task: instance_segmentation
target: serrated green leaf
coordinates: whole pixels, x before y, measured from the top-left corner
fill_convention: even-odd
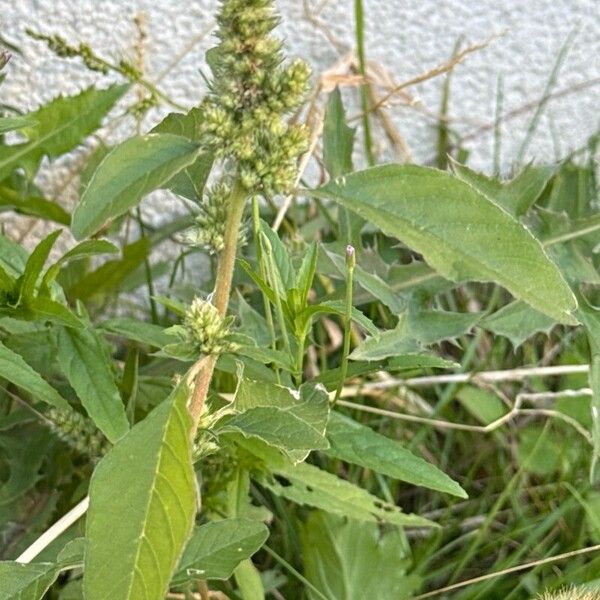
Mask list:
[[[271,446],[279,449],[295,462],[303,461],[313,449],[326,449],[329,445],[325,437],[325,432],[329,415],[329,401],[327,391],[321,386],[310,383],[303,384],[297,393],[285,387],[244,378],[241,382],[235,398],[234,407],[236,414],[224,418],[217,425],[218,433],[238,432],[246,437],[259,439]]]
[[[423,527],[436,526],[432,522],[416,515],[403,513],[399,507],[389,504],[357,486],[328,472],[306,463],[293,464],[277,451],[256,440],[248,440],[238,439],[239,444],[263,461],[269,472],[258,478],[260,483],[276,494],[299,504],[310,506],[335,514],[365,521],[379,521],[404,526],[416,526]]]
[[[304,573],[307,578],[323,596],[319,596],[310,589],[305,590],[311,600],[320,600],[324,597],[333,600],[363,600],[367,597],[379,600],[403,600],[413,597],[420,582],[418,576],[405,574],[410,562],[402,532],[396,529],[382,533],[376,524],[340,518],[320,512],[312,512],[301,528],[302,557],[305,568]]]
[[[478,312],[468,313],[434,310],[409,310],[404,321],[404,329],[406,333],[425,345],[429,345],[460,337],[469,333],[481,319],[485,313]]]
[[[73,214],[71,230],[75,238],[79,240],[95,233],[108,221],[124,214],[138,203],[145,195],[167,183],[173,176],[195,160],[199,152],[199,145],[182,137],[166,134],[149,134],[144,136],[133,137],[112,149],[102,161],[91,178]]]
[[[30,394],[37,400],[43,401],[52,406],[65,410],[70,410],[70,407],[66,400],[35,371],[26,363],[20,355],[15,353],[0,342],[0,376],[26,391]]]
[[[57,338],[58,350],[57,355],[61,370],[73,388],[89,416],[109,440],[114,443],[127,433],[129,426],[124,407],[100,341],[96,333],[90,329],[80,329],[60,328]]]
[[[480,323],[481,327],[497,335],[501,335],[508,338],[516,349],[525,341],[536,333],[541,332],[548,334],[556,324],[555,320],[535,310],[521,301],[514,301],[492,314],[484,318]]]
[[[524,216],[539,198],[550,180],[556,172],[556,168],[552,166],[540,166],[528,165],[521,172],[508,182],[503,182],[474,171],[459,163],[453,162],[453,170],[459,178],[472,186],[494,202],[514,216]]]
[[[0,597],[4,600],[41,600],[60,572],[55,565],[51,563],[39,563],[23,564],[15,562],[0,562]]]
[[[395,441],[377,433],[370,428],[362,425],[334,411],[331,416],[327,429],[327,437],[331,445],[326,453],[346,462],[358,465],[393,478],[419,486],[440,491],[463,498],[468,496],[460,485],[438,468],[415,455]]]
[[[263,546],[269,534],[268,529],[263,523],[244,518],[231,518],[212,522],[196,527],[180,561],[172,583],[177,585],[193,579],[218,579],[225,580],[231,577],[235,568],[244,560],[248,559]]]
[[[0,118],[0,134],[3,134],[12,131],[18,130],[23,128],[37,125],[37,121],[29,116],[18,116],[16,117],[4,117]]]
[[[129,85],[115,85],[103,90],[89,88],[78,95],[69,97],[57,97],[52,102],[25,116],[38,124],[26,131],[28,142],[0,148],[0,181],[4,180],[16,167],[25,166],[30,173],[34,173],[43,155],[54,158],[71,150],[81,143],[84,139],[98,128],[103,118],[128,89]]]
[[[517,298],[525,301],[536,309],[564,323],[576,324],[571,312],[578,306],[574,296],[559,270],[546,255],[541,245],[525,227],[471,186],[446,173],[429,168],[409,165],[386,165],[344,176],[312,192],[317,196],[332,199],[356,212],[376,225],[386,234],[396,237],[423,255],[426,261],[443,276],[454,281],[494,281],[504,286]]]
[[[196,494],[194,472],[192,466],[190,431],[193,423],[187,409],[188,389],[181,383],[170,397],[139,423],[101,460],[93,474],[90,489],[90,507],[87,515],[84,578],[84,597],[88,600],[163,600],[186,543],[191,535],[196,507]]]

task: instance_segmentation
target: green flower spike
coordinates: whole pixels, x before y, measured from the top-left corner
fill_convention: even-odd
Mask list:
[[[224,0],[218,19],[218,37],[221,43],[209,53],[208,58],[214,77],[209,95],[202,105],[204,116],[201,129],[206,145],[221,159],[235,158],[238,179],[249,193],[263,193],[270,195],[288,192],[295,184],[298,157],[308,149],[307,129],[300,125],[287,124],[283,117],[301,104],[307,89],[310,72],[305,62],[295,61],[286,66],[282,66],[281,42],[269,35],[278,22],[274,12],[272,0]]]

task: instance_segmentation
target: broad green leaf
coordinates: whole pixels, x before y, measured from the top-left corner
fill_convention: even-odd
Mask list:
[[[49,588],[56,579],[59,573],[59,569],[53,563],[37,563],[23,564],[15,562],[0,562],[0,597],[3,600],[41,600]]]
[[[384,522],[404,526],[420,526],[424,527],[435,526],[432,522],[416,515],[403,513],[399,507],[389,504],[357,486],[328,472],[306,463],[293,464],[275,450],[255,440],[244,440],[240,438],[237,443],[242,446],[263,461],[269,472],[259,477],[260,483],[276,494],[298,504],[310,506],[335,514],[365,521]]]
[[[353,171],[352,154],[356,130],[347,125],[340,91],[337,87],[329,96],[324,118],[323,139],[323,161],[330,176],[334,178]]]
[[[430,168],[408,165],[388,165],[373,168],[339,178],[312,192],[317,196],[331,199],[356,212],[379,227],[388,235],[396,237],[423,255],[426,261],[443,276],[454,281],[494,281],[506,287],[516,298],[524,300],[534,308],[564,323],[572,324],[576,322],[571,313],[578,306],[572,292],[556,266],[546,255],[541,245],[525,227],[471,186],[448,174]]]
[[[100,254],[113,254],[118,252],[118,248],[110,242],[106,240],[87,240],[78,244],[66,253],[48,269],[44,275],[42,285],[47,289],[56,278],[61,268],[69,262],[83,258]]]
[[[392,357],[394,358],[417,357],[421,354],[425,354],[425,349],[413,338],[407,337],[404,331],[393,330],[385,331],[380,334],[366,338],[350,353],[349,357],[351,360],[370,361],[377,361]]]
[[[122,258],[108,261],[92,272],[87,274],[74,284],[64,290],[70,298],[86,299],[96,296],[101,296],[119,289],[128,275],[143,264],[149,252],[148,238],[142,238],[124,247],[122,253]]]
[[[21,214],[38,217],[68,226],[70,223],[70,215],[57,203],[39,196],[27,195],[23,196],[16,191],[6,186],[0,186],[0,210],[5,209],[13,210],[19,214]]]
[[[414,485],[425,487],[464,498],[468,496],[460,485],[438,468],[415,455],[395,441],[377,433],[370,428],[362,425],[338,413],[334,412],[331,416],[327,430],[327,437],[331,445],[326,453],[339,459]]]
[[[4,117],[0,118],[0,134],[21,129],[25,127],[29,127],[37,125],[37,121],[29,116],[19,116],[15,117]]]
[[[36,297],[29,301],[23,312],[23,317],[28,319],[42,321],[47,321],[73,328],[79,328],[83,327],[83,323],[79,319],[68,307],[58,302],[46,297]]]
[[[396,528],[383,533],[376,524],[344,519],[320,512],[312,512],[301,529],[302,555],[305,576],[325,598],[339,600],[363,600],[368,597],[374,600],[403,600],[413,597],[420,582],[418,576],[405,574],[410,565],[409,552],[403,533]],[[310,600],[323,600],[308,587],[306,591]]]
[[[248,438],[257,438],[270,445],[281,450],[295,462],[303,461],[313,449],[325,449],[329,446],[325,434],[329,412],[328,394],[323,387],[309,383],[302,385],[297,393],[285,387],[244,378],[241,382],[235,398],[234,407],[236,414],[224,418],[217,426],[218,433],[238,432]]]
[[[173,176],[195,160],[198,155],[198,144],[181,137],[168,134],[150,134],[143,136],[134,137],[112,149],[102,161],[89,182],[73,214],[71,230],[78,241],[95,233],[108,221],[123,214],[136,205],[145,195],[167,183]]]
[[[35,400],[39,400],[58,408],[65,410],[70,410],[70,407],[66,400],[35,371],[26,363],[20,355],[15,353],[0,342],[0,376],[32,395]]]
[[[162,327],[132,318],[124,317],[118,317],[102,322],[98,327],[107,332],[144,344],[157,347],[162,347],[174,341],[174,338],[167,333]]]
[[[101,121],[128,89],[129,85],[114,85],[104,90],[89,88],[78,95],[69,97],[58,96],[52,102],[25,116],[38,124],[24,131],[29,140],[24,143],[0,148],[0,181],[4,180],[16,168],[23,165],[31,174],[35,172],[42,157],[55,158],[73,149],[100,126]]]
[[[195,477],[192,465],[190,436],[192,424],[187,408],[188,388],[181,383],[166,401],[155,409],[110,450],[97,466],[90,485],[90,506],[87,517],[84,580],[84,597],[88,600],[137,600],[164,600],[170,581],[192,531],[196,505]]]
[[[331,178],[335,178],[350,172],[353,170],[352,156],[356,130],[349,127],[346,123],[346,116],[340,92],[337,87],[329,96],[325,112],[323,134],[323,162]],[[340,239],[347,244],[354,244],[357,248],[361,247],[360,231],[364,225],[364,220],[342,207],[339,212],[339,219]]]
[[[467,385],[458,390],[457,397],[461,404],[483,425],[487,425],[499,419],[506,414],[507,408],[502,402],[498,396],[491,391],[472,386]]]
[[[474,171],[459,163],[453,162],[453,169],[457,176],[514,216],[523,216],[539,198],[550,180],[556,171],[554,166],[538,166],[528,165],[514,178],[506,183]]]
[[[192,164],[184,168],[165,184],[165,187],[177,194],[194,201],[200,200],[213,163],[213,157],[207,153],[201,153]],[[186,114],[178,113],[171,113],[160,123],[152,129],[150,133],[167,133],[183,137],[195,142],[200,142],[200,119],[203,111],[196,106]]]
[[[248,559],[243,561],[235,568],[234,573],[236,583],[240,594],[243,600],[265,600],[265,592],[260,573],[251,561]]]
[[[481,319],[484,313],[463,313],[435,310],[410,310],[406,316],[401,316],[401,322],[406,334],[416,339],[423,344],[429,345],[456,338],[468,334]]]
[[[225,580],[231,577],[235,568],[244,560],[248,559],[263,546],[269,534],[268,529],[263,523],[244,518],[231,518],[212,522],[196,527],[180,561],[172,583],[176,585],[192,579],[220,579]]]
[[[23,275],[19,282],[19,300],[27,302],[33,298],[37,283],[50,252],[56,240],[61,233],[61,230],[56,230],[39,243],[28,258]]]
[[[58,360],[63,373],[73,388],[89,416],[109,440],[114,443],[126,434],[129,428],[123,404],[108,363],[105,352],[96,333],[90,329],[81,329],[61,328],[58,333],[57,341],[58,347]]]
[[[492,314],[486,317],[479,323],[481,327],[497,335],[501,335],[508,338],[516,349],[525,341],[536,333],[541,332],[548,334],[552,328],[556,325],[555,321],[549,317],[535,310],[521,301],[514,301]]]

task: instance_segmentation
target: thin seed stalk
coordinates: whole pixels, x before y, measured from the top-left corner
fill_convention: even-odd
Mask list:
[[[346,295],[344,325],[344,338],[341,362],[340,378],[333,403],[335,405],[340,397],[347,374],[348,366],[348,357],[350,348],[352,317],[353,291],[353,275],[355,263],[355,251],[352,246],[348,246],[346,252]]]
[[[227,313],[237,250],[238,241],[246,197],[246,192],[237,182],[233,187],[229,201],[229,206],[224,239],[224,247],[219,258],[215,287],[212,301],[221,316],[225,317]],[[211,382],[218,355],[212,354],[199,359],[192,368],[192,372],[196,372],[193,391],[189,409],[194,422],[193,435],[195,435]]]

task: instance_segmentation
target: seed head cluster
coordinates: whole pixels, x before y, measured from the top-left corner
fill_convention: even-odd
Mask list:
[[[201,131],[207,144],[218,158],[235,158],[239,180],[249,193],[261,192],[269,195],[286,192],[294,185],[297,172],[297,159],[307,148],[307,132],[303,126],[285,123],[284,116],[299,106],[306,92],[310,73],[304,61],[295,61],[288,65],[282,65],[281,42],[269,34],[278,23],[271,0],[224,0],[218,18],[218,31],[219,45],[209,52],[208,58],[213,74],[210,93],[202,105],[203,116]]]
[[[89,456],[94,459],[98,459],[108,451],[109,447],[109,443],[90,420],[74,410],[67,411],[53,408],[48,411],[47,416],[50,422],[50,429],[64,442],[81,455]]]
[[[207,355],[224,353],[234,350],[234,345],[229,339],[231,319],[222,317],[214,305],[206,300],[196,297],[193,301],[183,320],[183,326],[187,339],[199,353]]]
[[[231,187],[222,181],[207,190],[198,206],[198,213],[193,227],[184,234],[183,242],[189,245],[201,248],[212,254],[218,254],[225,246],[225,233],[229,199],[231,195]],[[243,243],[246,234],[241,230],[239,236],[238,243]]]

